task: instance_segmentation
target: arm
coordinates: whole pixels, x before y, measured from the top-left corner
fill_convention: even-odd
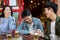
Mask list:
[[[38,25],[38,30],[37,31],[39,35],[40,36],[44,37],[44,32],[43,27],[40,20],[38,20],[38,24],[37,27]]]
[[[18,27],[17,29],[20,33],[25,34],[29,34],[29,30],[23,29],[24,26],[23,23],[24,25],[23,21]]]
[[[1,32],[5,32],[4,28],[3,31],[2,30],[3,24],[0,24],[0,35],[1,33]]]
[[[12,16],[9,20],[9,30],[16,30],[16,24],[14,16],[13,18]]]
[[[0,31],[1,33],[5,33],[7,30],[7,21],[2,18],[0,21],[1,21],[0,27]]]
[[[37,27],[38,25],[38,29],[39,29],[43,32],[44,32],[42,24],[40,20],[38,20]]]

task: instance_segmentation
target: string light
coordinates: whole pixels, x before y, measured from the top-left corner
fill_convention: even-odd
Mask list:
[[[45,1],[42,1],[42,3],[45,3]]]
[[[33,6],[33,8],[34,8],[34,7]]]
[[[40,5],[40,3],[37,4]]]
[[[34,2],[31,0],[31,4],[32,3]]]

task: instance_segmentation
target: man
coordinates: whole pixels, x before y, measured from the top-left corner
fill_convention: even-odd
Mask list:
[[[45,4],[44,13],[47,17],[48,18],[47,22],[47,26],[46,33],[47,35],[50,39],[47,40],[60,40],[60,17],[59,17],[56,15],[58,8],[57,4],[56,4],[52,2],[48,2]]]
[[[34,32],[36,32],[39,34],[44,32],[40,19],[32,17],[31,12],[27,9],[23,11],[22,14],[23,21],[21,23],[18,27],[17,30],[21,31],[20,32],[20,33],[25,34],[29,34],[34,35]],[[35,30],[36,31],[34,31],[34,30]]]

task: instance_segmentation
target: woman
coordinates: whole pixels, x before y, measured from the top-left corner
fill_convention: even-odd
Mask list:
[[[3,23],[3,18],[1,13],[0,16],[0,33],[1,35],[1,30]]]
[[[3,23],[1,29],[1,33],[4,33],[15,30],[16,28],[15,18],[13,17],[12,16],[13,12],[12,14],[12,8],[9,6],[4,6],[2,12],[3,19]]]

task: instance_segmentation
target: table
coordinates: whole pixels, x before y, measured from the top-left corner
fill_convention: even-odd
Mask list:
[[[33,40],[33,35],[28,34],[26,35],[27,34],[20,36],[17,40]],[[2,40],[7,40],[6,35],[3,35],[4,39]],[[39,40],[45,40],[43,38],[39,37]],[[16,40],[16,38],[14,37],[13,36],[12,40]]]
[[[19,38],[15,38],[15,36],[14,36],[13,35],[11,40],[23,40],[22,37],[22,36],[17,37]],[[8,40],[6,34],[2,34],[4,35],[0,35],[2,38],[2,40]],[[0,38],[0,40],[1,40],[1,39]]]
[[[23,40],[33,40],[33,36],[28,34],[29,35],[23,35]],[[39,36],[39,40],[44,40],[44,38],[40,37]]]

